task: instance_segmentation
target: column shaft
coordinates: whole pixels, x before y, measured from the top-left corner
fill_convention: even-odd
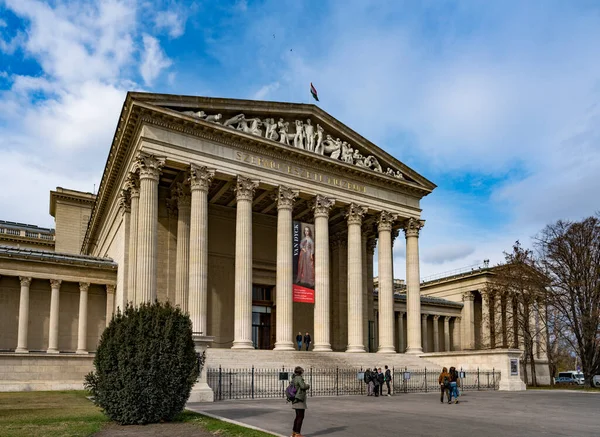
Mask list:
[[[374,298],[374,256],[374,252],[376,244],[376,238],[370,237],[367,243],[367,303],[368,325],[372,330],[368,328],[368,334],[369,336],[367,342],[369,346],[368,352],[375,352],[374,344],[375,340],[374,335],[375,321]]]
[[[19,319],[18,320],[18,335],[16,353],[28,353],[28,333],[29,311],[29,298],[30,286],[32,279],[31,277],[19,277],[20,281]]]
[[[429,352],[428,339],[428,325],[427,327],[428,314],[422,314],[421,316],[421,320],[422,342],[422,351],[425,352]]]
[[[465,292],[463,295],[463,299],[464,305],[462,311],[462,317],[463,323],[461,323],[462,327],[462,349],[471,350],[475,348],[474,314],[474,295],[470,292]]]
[[[343,350],[347,349],[348,343],[348,248],[347,235],[343,237],[339,244],[339,277],[338,281],[339,287],[338,301],[339,309],[338,328],[339,332],[340,346]]]
[[[444,319],[444,348],[443,346],[444,351],[450,351],[451,349],[450,336],[450,316],[445,316]]]
[[[332,236],[330,241],[331,253],[331,279],[332,277],[331,286],[331,307],[332,319],[331,323],[332,337],[332,349],[337,351],[339,350],[343,350],[342,340],[340,336],[339,322],[340,318],[339,291],[339,261],[340,245],[339,247],[340,237],[338,233],[337,235]]]
[[[80,283],[80,298],[79,303],[78,326],[78,344],[76,352],[78,354],[87,354],[87,343],[88,307],[88,297],[89,283]]]
[[[378,243],[379,281],[378,312],[379,310],[379,347],[378,352],[383,353],[395,353],[394,342],[394,302],[393,287],[392,264],[392,243],[391,236],[392,224],[396,216],[385,211],[380,214],[378,229]]]
[[[363,309],[362,319],[363,339],[365,350],[369,352],[368,324],[368,278],[367,255],[367,243],[368,239],[367,230],[363,228],[363,232],[361,236],[361,247],[362,267],[363,271],[362,278],[362,311]]]
[[[193,332],[207,336],[208,279],[208,191],[214,175],[214,170],[192,164],[190,168],[191,208],[189,245],[189,272],[188,309],[192,323]]]
[[[461,350],[463,349],[461,341],[462,332],[461,327],[461,319],[460,317],[456,317],[454,321],[453,341],[453,345],[452,350]]]
[[[331,351],[330,328],[330,287],[329,264],[329,211],[335,201],[324,196],[317,195],[313,204],[315,221],[315,292],[314,325],[315,338],[314,351],[318,351],[327,352]]]
[[[438,352],[440,351],[439,342],[439,315],[434,315],[433,318],[433,352]]]
[[[423,226],[423,221],[412,218],[405,222],[404,226],[404,230],[406,237],[406,263],[407,297],[407,321],[408,345],[406,353],[417,354],[422,352],[422,347],[421,330],[419,326],[419,322],[421,314],[420,295],[420,281],[419,258],[418,239],[419,231]]]
[[[405,351],[404,330],[404,312],[399,312],[398,315],[398,348],[399,346],[398,352],[400,353],[404,353]]]
[[[491,323],[493,322],[491,319],[490,302],[490,298],[488,293],[484,291],[480,292],[482,299],[482,306],[481,329],[481,349],[489,349],[491,345]]]
[[[124,247],[123,256],[123,262],[119,265],[118,276],[122,276],[122,287],[120,291],[118,305],[122,310],[127,306],[129,290],[128,284],[130,267],[130,257],[129,253],[130,249],[131,215],[131,192],[126,183],[120,194],[119,201],[122,214],[123,242]]]
[[[138,226],[136,288],[136,299],[138,304],[145,302],[152,303],[156,300],[157,294],[157,246],[158,240],[157,236],[158,224],[158,184],[161,170],[164,164],[164,159],[157,159],[156,157],[141,153],[137,162],[140,174],[140,192]]]
[[[137,246],[138,242],[139,204],[140,195],[139,186],[139,180],[137,174],[131,174],[128,183],[129,185],[131,208],[129,241],[127,290],[127,294],[125,298],[125,302],[131,302],[134,304],[138,302],[137,293],[137,286],[136,282],[137,278]]]
[[[237,202],[236,219],[235,277],[235,298],[234,321],[234,338],[232,349],[253,349],[252,334],[252,219],[252,201],[257,182],[243,177],[238,177],[236,189]]]
[[[293,266],[292,240],[293,236],[292,227],[292,213],[294,202],[298,194],[298,192],[286,187],[280,186],[276,196],[278,210],[277,223],[277,260],[276,283],[276,306],[277,310],[276,319],[276,337],[275,350],[295,350],[293,339]]]
[[[58,346],[59,317],[59,310],[60,290],[61,280],[50,280],[51,288],[51,302],[50,307],[49,330],[49,346],[47,352],[56,354],[59,353]]]
[[[363,330],[361,325],[362,317],[362,276],[361,229],[362,217],[366,212],[366,208],[355,204],[351,204],[347,213],[348,229],[348,306],[348,346],[346,352],[365,352],[363,337]]]
[[[178,183],[175,190],[175,194],[177,199],[177,237],[176,260],[176,277],[175,304],[179,306],[184,312],[188,311],[188,294],[190,278],[190,232],[191,210],[191,201],[188,183]],[[185,179],[189,179],[188,174]]]
[[[114,314],[115,306],[114,308],[115,292],[115,285],[106,285],[106,319],[105,317],[106,326],[107,328],[110,323]]]

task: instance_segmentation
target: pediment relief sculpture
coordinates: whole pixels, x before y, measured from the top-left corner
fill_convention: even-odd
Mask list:
[[[208,115],[203,111],[191,111],[187,110],[180,113],[196,118],[214,123],[283,144],[325,156],[350,164],[365,168],[400,179],[406,179],[400,170],[395,170],[389,167],[384,171],[381,165],[375,156],[371,155],[364,156],[359,149],[346,142],[325,133],[323,127],[319,124],[313,125],[311,118],[304,120],[296,120],[292,123],[281,118],[277,121],[273,118],[246,118],[245,114],[241,113],[223,121],[223,114]]]

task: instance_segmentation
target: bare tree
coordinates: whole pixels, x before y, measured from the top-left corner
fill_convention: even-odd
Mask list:
[[[579,222],[559,221],[546,227],[535,240],[546,275],[551,279],[551,285],[548,290],[548,297],[553,307],[557,310],[560,319],[565,325],[569,334],[565,338],[572,346],[580,358],[586,386],[589,386],[594,375],[600,373],[600,215],[596,214]]]
[[[524,249],[517,240],[510,253],[504,252],[506,262],[494,268],[494,279],[488,285],[488,291],[493,298],[494,304],[494,310],[489,317],[496,319],[494,314],[496,310],[500,310],[504,331],[500,340],[503,346],[509,346],[515,348],[523,348],[524,352],[523,363],[523,376],[526,382],[530,380],[533,386],[537,386],[536,367],[536,345],[538,350],[542,349],[539,336],[546,335],[547,317],[547,308],[545,288],[547,280],[538,268],[532,251]]]

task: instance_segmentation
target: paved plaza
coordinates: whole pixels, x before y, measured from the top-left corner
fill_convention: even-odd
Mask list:
[[[500,436],[600,436],[600,393],[557,391],[528,391],[524,392],[468,392],[461,396],[459,404],[441,404],[437,393],[407,394],[391,397],[375,398],[363,396],[309,398],[306,416],[302,431],[307,437],[326,436],[330,437],[345,436],[442,436],[446,437],[483,436],[487,437]],[[294,415],[289,404],[282,400],[225,401],[208,404],[188,404],[188,408],[194,411],[207,413],[251,425],[282,436],[290,436]]]

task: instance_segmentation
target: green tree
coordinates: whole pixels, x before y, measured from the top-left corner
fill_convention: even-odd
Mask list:
[[[120,424],[142,424],[173,420],[183,409],[198,375],[199,367],[192,337],[192,328],[189,316],[170,304],[156,302],[152,304],[141,304],[138,308],[128,305],[123,313],[118,312],[102,335],[94,361],[95,371],[86,376],[85,385],[94,397],[95,403],[100,406],[110,419]]]

